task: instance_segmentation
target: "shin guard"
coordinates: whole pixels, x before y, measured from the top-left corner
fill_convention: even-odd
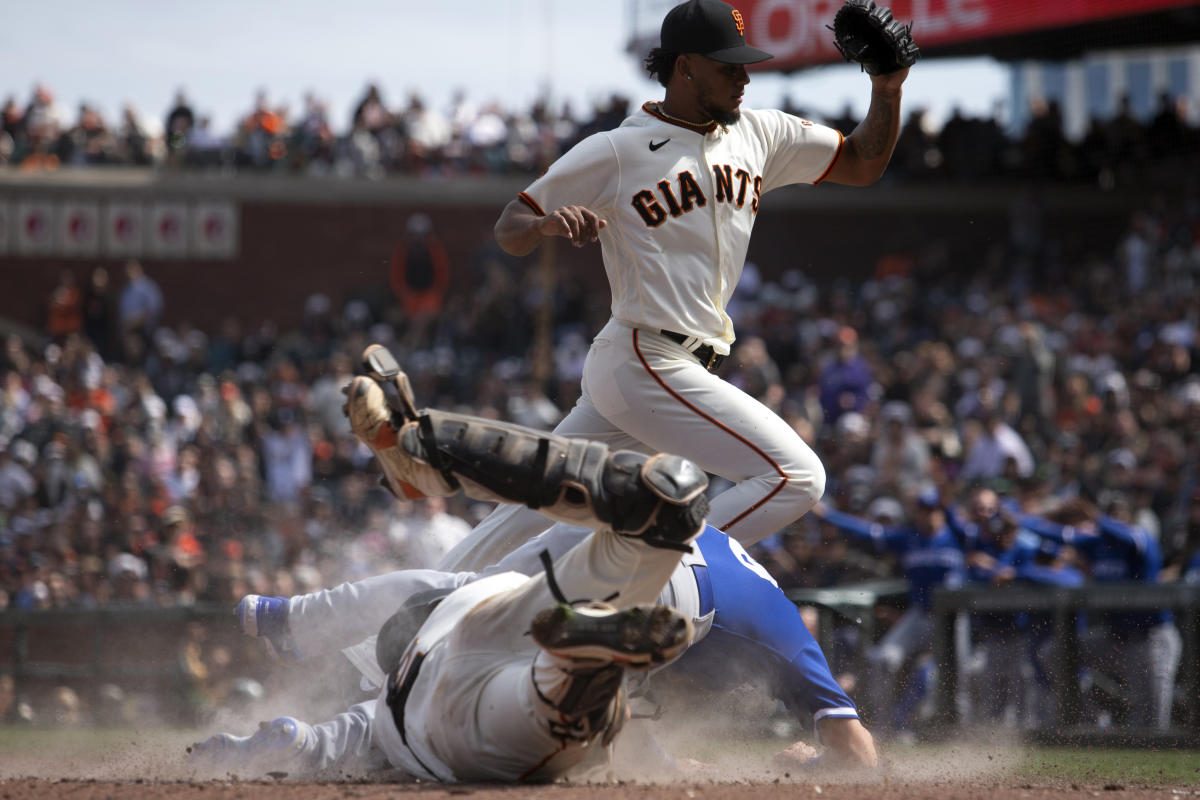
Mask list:
[[[708,477],[689,460],[666,454],[648,456],[630,451],[612,451],[601,443],[563,437],[519,426],[455,413],[425,410],[417,422],[403,427],[399,444],[409,458],[438,470],[447,486],[461,485],[468,496],[481,500],[522,503],[557,521],[589,527],[609,527],[621,534],[640,537],[653,546],[688,549],[687,543],[701,531],[708,506],[704,493]]]

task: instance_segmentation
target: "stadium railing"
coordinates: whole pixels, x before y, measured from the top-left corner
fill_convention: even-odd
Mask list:
[[[1063,588],[1009,587],[1001,591],[986,586],[940,591],[934,595],[934,654],[939,676],[934,730],[946,736],[969,721],[961,718],[961,678],[958,668],[960,640],[954,633],[960,614],[984,613],[1005,614],[1033,613],[1048,618],[1055,646],[1051,650],[1050,688],[1059,709],[1056,725],[1027,731],[1029,738],[1043,743],[1138,744],[1165,746],[1200,746],[1200,585],[1181,584],[1107,583],[1069,589]],[[1085,665],[1079,633],[1081,620],[1106,612],[1142,612],[1172,609],[1182,642],[1171,725],[1165,730],[1117,726],[1107,727],[1085,722],[1083,689],[1080,678],[1085,666],[1094,681],[1103,680],[1101,665]]]

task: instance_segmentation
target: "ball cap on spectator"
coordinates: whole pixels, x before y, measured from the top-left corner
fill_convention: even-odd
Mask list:
[[[874,520],[887,520],[894,523],[900,523],[905,517],[901,503],[893,497],[887,496],[881,496],[872,501],[867,508],[867,516]]]
[[[940,494],[936,488],[928,488],[920,492],[916,499],[916,503],[919,508],[930,509],[936,509],[941,507],[941,501]]]
[[[745,21],[740,11],[722,0],[689,0],[669,10],[663,21],[660,33],[660,48],[668,53],[697,53],[718,62],[733,64],[753,64],[773,58],[771,54],[748,45],[745,40]]]
[[[912,415],[911,409],[908,404],[902,401],[890,401],[882,407],[880,414],[883,420],[889,422],[898,422],[902,424],[907,424],[911,421]]]

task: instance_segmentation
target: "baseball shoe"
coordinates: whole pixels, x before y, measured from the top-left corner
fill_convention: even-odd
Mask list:
[[[561,603],[536,615],[531,626],[531,637],[542,649],[555,656],[617,663],[632,668],[646,668],[672,659],[687,647],[693,634],[693,626],[690,620],[672,607],[644,604],[621,610],[601,601],[574,605]]]
[[[294,718],[287,716],[260,723],[259,730],[250,736],[241,737],[226,733],[217,734],[187,748],[188,760],[193,766],[230,769],[239,768],[251,770],[288,766],[308,749],[311,736],[310,726]]]
[[[357,376],[344,389],[347,399],[343,409],[357,438],[370,448],[382,468],[387,486],[398,499],[414,499],[426,496],[448,496],[458,492],[458,487],[450,484],[443,475],[426,460],[413,453],[423,452],[420,428],[415,411],[411,410],[411,396],[397,408],[390,405],[378,377]]]
[[[287,628],[289,609],[288,599],[284,597],[267,597],[252,594],[244,596],[235,609],[239,625],[243,632],[250,636],[263,638],[272,654],[282,660],[296,660],[299,656],[293,639]]]

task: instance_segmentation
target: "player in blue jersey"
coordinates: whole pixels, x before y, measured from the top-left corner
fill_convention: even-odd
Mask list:
[[[913,521],[909,524],[886,526],[818,504],[813,513],[826,522],[849,534],[852,539],[872,546],[881,554],[890,554],[898,560],[910,588],[907,610],[879,641],[867,650],[869,707],[881,727],[894,731],[907,728],[915,706],[927,688],[930,671],[925,664],[906,691],[902,693],[899,679],[919,657],[929,653],[934,638],[931,613],[933,590],[939,587],[957,588],[964,584],[966,567],[962,534],[947,525],[940,495],[935,489],[917,495],[913,509]],[[964,630],[959,633],[965,646]]]
[[[1176,673],[1182,650],[1181,636],[1168,609],[1150,611],[1106,612],[1096,615],[1084,643],[1084,657],[1091,668],[1114,673],[1127,689],[1127,725],[1169,728]],[[1079,498],[1067,503],[1050,519],[1027,514],[1021,516],[1022,526],[1045,539],[1074,548],[1083,558],[1089,578],[1096,583],[1157,583],[1163,560],[1158,542],[1147,531],[1132,524],[1127,503],[1114,496],[1102,514],[1095,506]]]

